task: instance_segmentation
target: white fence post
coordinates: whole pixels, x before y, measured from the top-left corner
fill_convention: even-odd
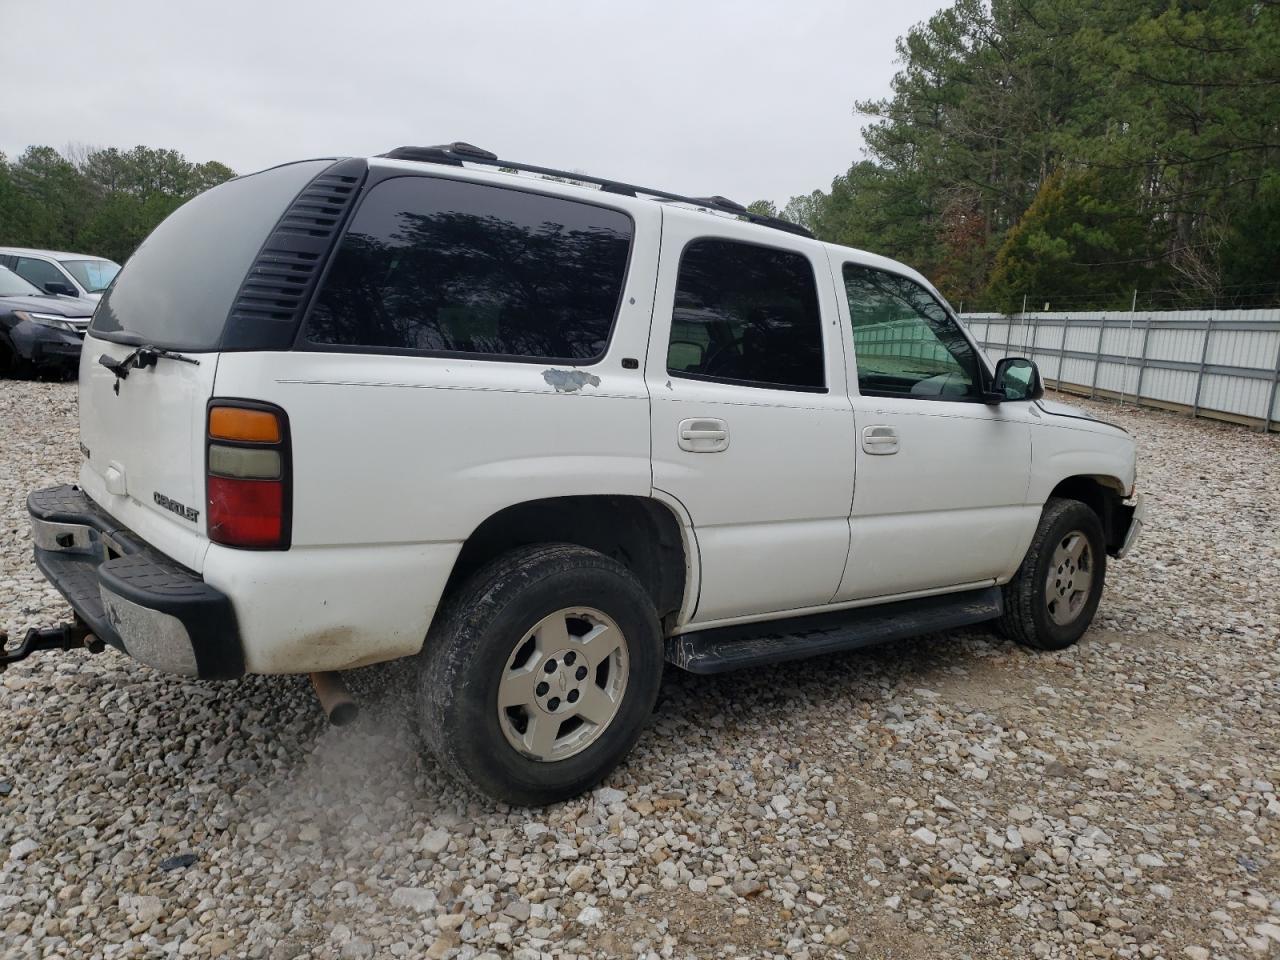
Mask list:
[[[1129,363],[1132,358],[1132,343],[1136,310],[1136,301],[1138,292],[1135,288],[1133,294],[1128,329],[1125,345],[1125,361],[1123,374],[1121,378],[1121,388],[1120,403],[1124,405],[1128,378]],[[1137,401],[1135,394],[1135,406]]]
[[[1277,396],[1277,389],[1280,384],[1280,345],[1278,345],[1276,361],[1270,387],[1264,419],[1263,432],[1270,433],[1272,421],[1272,413],[1274,409]]]
[[[1135,405],[1141,407],[1142,395],[1142,385],[1147,356],[1148,344],[1151,328],[1151,316],[1149,312],[1144,325],[1144,332],[1138,366],[1137,377],[1134,393]]]
[[[1096,397],[1096,393],[1101,363],[1103,339],[1106,327],[1106,315],[1104,311],[1099,321],[1099,332],[1096,344],[1094,363],[1090,392],[1090,398]]]
[[[1193,419],[1199,415],[1200,401],[1205,371],[1207,355],[1213,322],[1211,315],[1206,321],[1205,332],[1202,345],[1196,384],[1192,415]]]
[[[1066,354],[1070,318],[1068,313],[1064,315],[1062,334],[1062,341],[1059,354],[1059,366],[1057,378],[1057,391],[1061,393],[1062,377]]]

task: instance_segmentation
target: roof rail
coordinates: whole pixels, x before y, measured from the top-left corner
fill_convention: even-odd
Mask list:
[[[579,172],[568,171],[500,159],[494,153],[464,142],[430,146],[401,146],[378,155],[383,158],[461,166],[465,163],[483,165],[598,185],[603,192],[635,197],[645,196],[663,200],[690,204],[743,218],[753,223],[810,238],[814,235],[804,227],[779,218],[753,213],[740,204],[719,195],[699,198],[607,179]]]

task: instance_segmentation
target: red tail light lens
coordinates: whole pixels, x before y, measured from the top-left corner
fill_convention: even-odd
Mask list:
[[[206,456],[207,530],[210,541],[228,546],[251,549],[286,549],[290,546],[291,498],[290,443],[287,417],[277,406],[253,401],[212,401],[209,407]]]
[[[226,478],[210,475],[207,482],[209,535],[211,540],[229,546],[261,548],[279,548],[282,542],[284,494],[282,481],[261,481]]]

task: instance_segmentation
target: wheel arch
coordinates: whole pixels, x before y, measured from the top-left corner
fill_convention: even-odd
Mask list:
[[[1058,482],[1049,494],[1051,498],[1072,499],[1083,503],[1093,510],[1101,523],[1108,553],[1120,548],[1127,525],[1122,513],[1117,507],[1125,500],[1125,484],[1120,478],[1101,474],[1082,474],[1068,477]]]
[[[693,584],[692,572],[695,568],[687,525],[671,506],[653,498],[624,495],[579,495],[522,501],[502,508],[483,520],[465,540],[445,586],[444,596],[450,596],[477,568],[515,547],[544,542],[570,543],[598,551],[620,562],[632,572],[652,598],[665,633],[678,622]]]

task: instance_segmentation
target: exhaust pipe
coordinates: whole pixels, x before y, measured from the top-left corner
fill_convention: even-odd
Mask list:
[[[335,671],[311,672],[310,678],[317,697],[322,708],[331,723],[335,726],[345,726],[354,721],[358,714],[359,708],[339,673]]]

